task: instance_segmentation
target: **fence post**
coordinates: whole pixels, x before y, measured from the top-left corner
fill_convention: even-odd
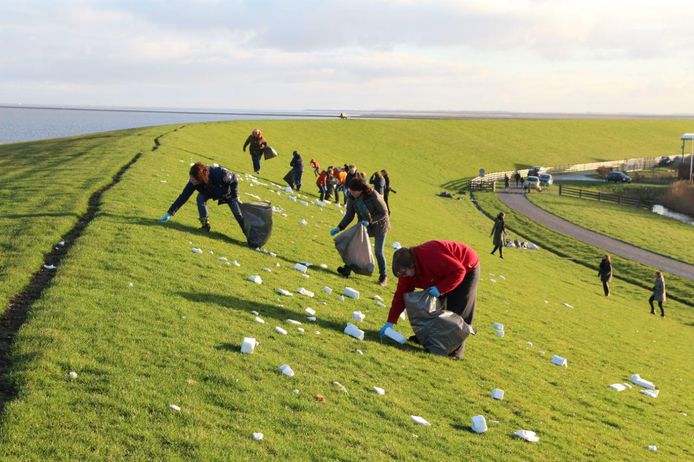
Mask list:
[[[601,193],[602,192],[598,191],[598,201],[601,201]]]
[[[621,195],[618,195],[617,198],[617,203],[620,204],[621,204]]]
[[[580,199],[582,196],[582,189],[579,188],[578,193],[579,193],[578,196]]]
[[[560,182],[559,187],[559,195],[562,195],[562,185]]]

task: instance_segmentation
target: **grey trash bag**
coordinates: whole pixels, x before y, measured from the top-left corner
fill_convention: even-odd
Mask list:
[[[471,332],[470,326],[466,324],[461,316],[451,311],[444,310],[440,300],[424,291],[406,293],[404,296],[408,318],[418,340],[427,351],[433,354],[445,356],[453,356],[459,359],[463,356],[465,340]]]
[[[356,224],[334,238],[335,246],[341,256],[344,263],[357,274],[366,275],[371,275],[374,270],[374,259],[372,253],[370,240],[366,228],[360,224]]]
[[[279,155],[275,149],[268,145],[266,145],[263,151],[265,161],[266,160],[271,159],[277,157]]]
[[[241,203],[240,206],[243,216],[244,226],[244,231],[249,246],[254,248],[261,247],[268,241],[271,235],[273,222],[272,219],[272,205],[268,202],[252,202],[250,203]]]

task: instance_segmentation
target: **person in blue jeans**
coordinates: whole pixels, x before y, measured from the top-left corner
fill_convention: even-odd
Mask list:
[[[260,165],[264,150],[267,146],[267,143],[260,129],[255,128],[246,140],[243,146],[243,150],[245,153],[246,147],[250,146],[249,150],[252,158],[253,169],[255,174],[260,174],[261,165]]]
[[[384,287],[387,283],[386,263],[384,255],[384,250],[386,235],[390,228],[388,210],[382,196],[367,184],[362,176],[357,176],[350,181],[347,190],[346,212],[340,224],[330,231],[330,235],[334,236],[345,229],[354,219],[356,214],[362,226],[366,226],[369,236],[375,238],[374,253],[377,261],[379,273],[378,283]],[[337,271],[345,277],[349,277],[352,269],[346,267],[338,267]]]
[[[209,232],[211,228],[209,222],[206,202],[210,199],[217,200],[219,204],[228,204],[240,228],[244,233],[244,221],[238,198],[238,182],[234,173],[222,167],[216,166],[207,166],[203,163],[197,162],[191,166],[189,173],[189,180],[181,193],[169,208],[167,212],[159,221],[166,222],[185,204],[194,192],[199,191],[196,199],[202,231]]]

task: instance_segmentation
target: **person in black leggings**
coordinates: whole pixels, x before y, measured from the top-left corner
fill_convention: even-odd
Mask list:
[[[655,311],[653,302],[657,301],[659,307],[661,312],[661,317],[665,316],[663,305],[663,303],[666,299],[666,291],[664,277],[662,271],[656,271],[656,277],[651,296],[648,300],[651,308],[651,314],[655,314]]]
[[[505,230],[504,213],[500,212],[497,216],[495,220],[494,225],[490,234],[493,238],[494,248],[491,253],[493,256],[498,248],[499,251],[499,255],[503,260],[503,251]]]

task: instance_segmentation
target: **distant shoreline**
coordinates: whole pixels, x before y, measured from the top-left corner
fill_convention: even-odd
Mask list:
[[[305,119],[335,119],[340,118],[340,112],[345,113],[348,118],[357,119],[452,120],[568,120],[579,119],[583,120],[620,119],[652,119],[675,120],[694,120],[694,114],[640,114],[618,113],[613,114],[589,113],[534,113],[491,111],[391,111],[386,110],[366,111],[311,110],[301,111],[239,111],[180,109],[116,108],[60,106],[44,106],[0,104],[0,109],[52,110],[94,112],[170,114],[246,117],[275,117],[288,118],[295,117]]]

